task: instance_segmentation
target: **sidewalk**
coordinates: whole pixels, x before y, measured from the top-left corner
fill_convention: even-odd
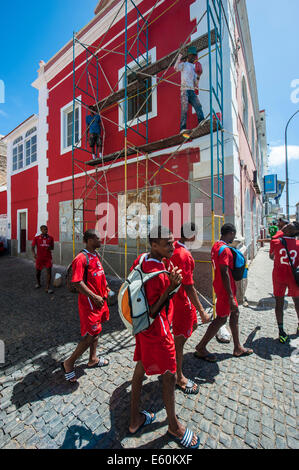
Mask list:
[[[69,449],[95,448],[100,449],[140,448],[157,449],[180,449],[167,436],[166,414],[162,400],[160,382],[156,376],[145,379],[142,394],[142,408],[158,412],[156,422],[134,437],[128,437],[131,378],[135,365],[133,361],[134,342],[122,325],[115,304],[110,308],[110,320],[105,324],[99,341],[100,353],[109,356],[111,366],[101,369],[87,370],[88,353],[79,361],[76,368],[79,384],[76,388],[65,382],[59,363],[72,352],[80,338],[79,320],[77,310],[77,295],[69,292],[63,287],[56,289],[52,297],[40,289],[34,290],[34,264],[26,260],[6,256],[0,259],[0,337],[5,343],[6,353],[5,364],[0,366],[0,448]],[[251,357],[232,358],[233,345],[221,345],[214,339],[208,348],[217,355],[217,363],[207,363],[193,357],[194,348],[208,326],[201,326],[187,343],[184,354],[184,372],[201,386],[197,396],[188,396],[176,390],[176,411],[181,421],[197,432],[201,440],[201,449],[276,448],[299,449],[299,438],[296,423],[299,413],[298,395],[299,381],[296,349],[291,345],[278,344],[274,312],[273,307],[250,304],[248,308],[240,307],[241,342],[255,351]],[[260,297],[269,299],[271,292],[268,282],[270,264],[266,261],[267,251],[262,249],[250,269],[248,299],[258,302]],[[286,331],[295,332],[297,321],[294,310],[289,304],[285,314]]]
[[[248,285],[245,294],[245,296],[249,305],[257,306],[261,308],[265,308],[270,307],[275,308],[275,299],[273,295],[272,277],[273,261],[269,257],[269,251],[270,245],[266,243],[266,246],[260,249],[250,265],[248,272]],[[294,306],[292,298],[288,298],[285,302],[285,308]]]

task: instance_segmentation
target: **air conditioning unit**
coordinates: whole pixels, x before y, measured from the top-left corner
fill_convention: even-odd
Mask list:
[[[257,170],[254,170],[253,173],[253,185],[257,193],[257,194],[261,194],[261,191],[258,178],[258,174]]]

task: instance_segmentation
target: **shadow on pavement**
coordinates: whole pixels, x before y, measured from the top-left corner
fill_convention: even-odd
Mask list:
[[[271,310],[275,309],[275,298],[273,294],[269,293],[269,297],[261,298],[255,306],[249,304],[246,308],[255,311]],[[284,305],[284,309],[286,309],[290,306],[288,302],[285,298]]]
[[[272,360],[272,356],[279,356],[283,358],[286,357],[290,357],[293,349],[295,349],[289,344],[283,344],[278,341],[278,338],[262,337],[254,340],[257,331],[261,330],[261,326],[257,326],[248,337],[244,346],[248,347],[253,349],[254,353],[260,357],[266,360]],[[292,336],[289,337],[292,338]]]
[[[224,353],[214,353],[218,360],[215,362],[208,362],[194,357],[193,353],[186,353],[184,357],[183,367],[184,375],[192,380],[195,379],[195,382],[199,384],[211,383],[215,383],[215,378],[220,372],[217,362],[222,361],[231,357],[231,355]]]
[[[69,427],[66,433],[64,441],[60,448],[65,449],[86,449],[90,448],[97,449],[110,448],[119,449],[124,447],[123,442],[126,448],[130,448],[130,439],[138,439],[140,436],[150,432],[154,432],[165,425],[165,421],[160,421],[156,420],[152,425],[145,427],[138,433],[132,436],[128,434],[130,406],[130,392],[127,388],[131,385],[131,381],[126,381],[120,387],[116,388],[112,395],[109,403],[111,427],[109,431],[98,433],[93,433],[88,427],[76,425]],[[164,408],[161,391],[157,381],[144,384],[142,389],[141,404],[140,410],[144,409],[157,412]],[[165,445],[164,441],[161,437],[161,446]],[[149,443],[147,447],[152,448],[153,443]],[[99,415],[99,427],[100,425],[101,418]]]
[[[20,408],[26,404],[40,401],[51,396],[64,395],[68,395],[74,392],[79,387],[79,383],[71,383],[66,381],[59,364],[52,357],[48,357],[48,361],[45,369],[44,361],[38,360],[33,363],[40,365],[39,369],[26,375],[23,380],[19,381],[14,387],[12,392],[11,401],[17,408]],[[84,373],[83,369],[80,365],[76,367],[76,375],[79,379]]]
[[[80,337],[80,325],[78,311],[78,296],[68,291],[65,286],[55,289],[53,295],[46,294],[44,289],[35,289],[35,272],[33,263],[24,259],[9,257],[3,257],[0,261],[0,329],[3,333],[1,338],[5,344],[5,353],[6,363],[0,370],[4,374],[7,369],[22,369],[24,363],[35,362],[35,358],[42,353],[54,354],[70,343],[78,344]],[[117,313],[117,305],[112,305],[110,309],[110,320],[103,325],[103,331],[100,337],[104,334],[111,338],[108,352],[117,351],[127,346],[129,340],[127,336],[118,334],[126,329]],[[115,282],[111,287],[116,290]]]

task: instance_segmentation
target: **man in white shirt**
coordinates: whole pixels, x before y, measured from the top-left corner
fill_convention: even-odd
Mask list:
[[[187,51],[187,60],[182,62],[182,54],[179,55],[174,67],[177,72],[180,71],[181,73],[181,112],[180,133],[184,133],[186,130],[187,120],[188,104],[190,103],[195,110],[198,118],[198,123],[200,123],[204,118],[202,107],[198,97],[195,92],[198,88],[198,84],[200,75],[196,74],[194,62],[197,60],[197,52],[196,47],[190,46]]]

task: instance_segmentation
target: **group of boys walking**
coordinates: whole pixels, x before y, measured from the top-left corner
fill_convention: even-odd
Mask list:
[[[131,407],[129,433],[134,435],[157,418],[155,413],[144,410],[140,411],[140,400],[144,375],[162,375],[163,398],[168,418],[168,435],[184,447],[196,449],[199,445],[199,438],[189,429],[184,427],[179,421],[175,412],[175,387],[188,395],[197,394],[200,388],[193,380],[184,376],[182,368],[184,346],[198,326],[197,312],[203,323],[210,323],[203,337],[195,348],[194,357],[209,362],[215,362],[218,358],[207,350],[207,345],[229,318],[229,323],[234,344],[233,357],[249,356],[254,350],[241,346],[239,338],[239,313],[236,295],[236,283],[232,274],[234,266],[233,256],[229,246],[234,240],[236,233],[234,225],[227,223],[222,226],[220,239],[212,246],[211,257],[214,270],[213,286],[216,294],[216,318],[212,321],[200,302],[194,283],[193,275],[195,263],[187,244],[192,243],[196,236],[196,226],[192,223],[182,225],[180,239],[176,242],[170,230],[162,226],[156,227],[149,234],[150,251],[142,262],[143,273],[149,273],[166,270],[145,283],[145,292],[149,308],[149,314],[153,320],[149,328],[137,334],[134,356],[136,365],[132,380]],[[109,321],[109,309],[107,303],[109,291],[104,271],[97,250],[101,244],[100,238],[96,230],[86,230],[83,238],[86,248],[76,256],[72,263],[72,282],[79,293],[78,302],[82,338],[72,355],[61,364],[66,380],[73,383],[77,382],[74,366],[78,358],[89,349],[88,368],[102,367],[110,365],[107,358],[97,356],[97,345],[103,322]],[[270,242],[270,258],[274,259],[273,278],[273,287],[276,304],[275,312],[279,333],[279,341],[286,344],[290,336],[285,332],[283,322],[283,307],[286,290],[293,299],[298,318],[297,335],[299,331],[299,287],[294,274],[299,265],[299,223],[289,223],[285,221]],[[51,292],[50,287],[52,260],[51,252],[54,247],[53,237],[49,236],[47,226],[42,226],[40,235],[36,236],[32,243],[32,250],[36,260],[37,287],[40,287],[40,275],[43,268],[47,268],[47,285],[46,292]],[[139,264],[141,254],[133,263],[131,270]],[[179,285],[179,290],[173,294]]]

